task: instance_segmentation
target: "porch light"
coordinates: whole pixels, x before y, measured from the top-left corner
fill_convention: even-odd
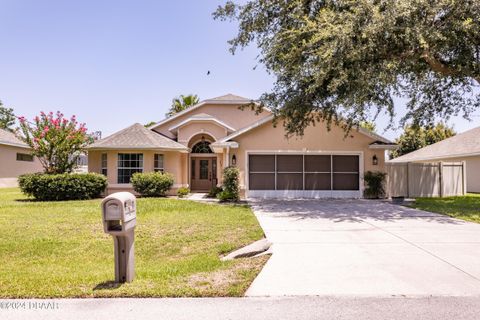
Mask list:
[[[236,154],[232,155],[232,165],[234,165],[235,167],[236,163],[236,155],[234,155]]]
[[[378,159],[376,155],[373,155],[372,161],[373,165],[378,165]]]

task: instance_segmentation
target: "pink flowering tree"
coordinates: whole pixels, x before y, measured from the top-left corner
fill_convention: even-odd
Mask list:
[[[38,158],[44,167],[45,173],[52,174],[71,172],[74,168],[78,158],[85,148],[91,141],[91,137],[86,132],[85,124],[79,124],[74,115],[69,119],[64,117],[63,113],[57,112],[54,116],[53,112],[47,113],[41,112],[40,116],[35,117],[33,122],[29,122],[23,117],[19,118],[24,140],[32,149],[32,154]]]

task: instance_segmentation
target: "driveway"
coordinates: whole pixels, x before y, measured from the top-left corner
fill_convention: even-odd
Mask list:
[[[273,244],[273,255],[247,291],[247,296],[318,295],[393,296],[403,295],[412,296],[480,296],[480,224],[470,223],[436,214],[395,205],[380,201],[360,200],[257,200],[250,203],[267,237]]]

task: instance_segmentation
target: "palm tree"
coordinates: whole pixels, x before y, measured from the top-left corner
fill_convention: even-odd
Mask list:
[[[169,117],[186,109],[199,103],[199,99],[198,95],[192,94],[188,95],[180,95],[179,97],[175,97],[172,101],[172,104],[167,114],[166,113],[166,117]]]

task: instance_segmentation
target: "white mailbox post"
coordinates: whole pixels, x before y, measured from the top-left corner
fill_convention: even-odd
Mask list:
[[[136,224],[136,199],[134,195],[128,192],[118,192],[108,196],[103,200],[101,205],[102,209],[102,218],[105,233],[113,235],[114,245],[115,269],[115,282],[129,282],[133,281],[134,275],[134,231]]]

